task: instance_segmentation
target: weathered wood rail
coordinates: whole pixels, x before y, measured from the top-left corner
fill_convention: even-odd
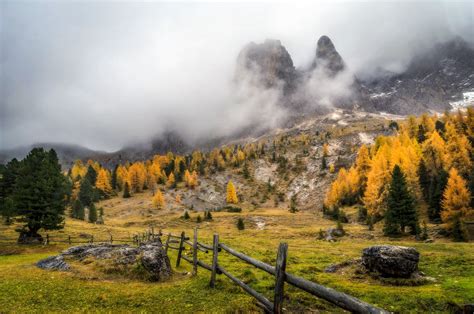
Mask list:
[[[176,266],[180,266],[181,260],[188,262],[193,266],[193,274],[197,274],[198,266],[211,272],[210,281],[210,286],[215,288],[217,275],[224,275],[250,295],[256,299],[259,307],[263,308],[265,312],[274,313],[282,313],[284,296],[284,287],[285,283],[289,284],[327,301],[345,310],[355,313],[389,313],[389,312],[371,305],[363,301],[351,296],[286,272],[288,249],[287,243],[280,243],[278,249],[276,262],[275,266],[270,265],[246,255],[233,249],[225,244],[220,242],[217,233],[213,237],[213,246],[202,243],[198,241],[198,229],[195,227],[192,242],[185,235],[184,230],[179,236],[170,234],[169,232],[164,249],[167,250],[170,248],[178,250]],[[219,254],[220,252],[229,254],[275,277],[275,285],[273,299],[271,300],[262,294],[256,291],[248,285],[233,275],[219,264]],[[209,265],[198,259],[198,251],[207,253],[212,251],[212,264]],[[182,253],[186,250],[185,245],[189,246],[192,253],[192,259]],[[172,239],[179,239],[178,247],[173,247],[169,245]]]

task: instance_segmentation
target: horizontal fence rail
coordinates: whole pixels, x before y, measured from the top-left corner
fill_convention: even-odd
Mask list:
[[[167,244],[171,238],[179,239],[178,254],[176,266],[179,267],[181,259],[193,265],[193,274],[197,274],[198,266],[211,272],[210,286],[215,288],[217,275],[224,275],[250,295],[257,300],[257,305],[263,308],[266,312],[280,314],[283,308],[284,283],[290,284],[317,297],[325,300],[345,310],[355,313],[390,313],[349,295],[332,289],[286,272],[288,245],[285,243],[280,243],[277,254],[276,265],[273,266],[253,258],[247,255],[237,251],[225,244],[220,242],[217,233],[213,237],[213,246],[198,242],[198,229],[195,227],[193,241],[190,242],[183,231],[180,236],[168,234]],[[218,263],[219,253],[223,251],[271,275],[275,276],[275,282],[274,295],[272,300],[258,292],[233,275]],[[198,251],[207,253],[212,251],[212,264],[209,265],[198,259]],[[189,245],[193,256],[191,258],[182,254],[185,249],[184,245]]]

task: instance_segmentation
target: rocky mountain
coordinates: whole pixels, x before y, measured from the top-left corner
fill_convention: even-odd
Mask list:
[[[336,49],[334,45],[329,37],[324,35],[320,37],[317,43],[316,52],[315,57],[311,65],[310,70],[314,70],[318,67],[324,67],[332,77],[345,69],[345,64],[342,58]]]
[[[464,99],[462,94],[474,91],[474,49],[461,38],[456,38],[451,41],[436,45],[430,50],[413,58],[405,71],[398,74],[386,72],[374,80],[360,83],[365,97],[360,99],[365,103],[367,108],[374,110],[400,114],[422,113],[430,110],[443,111],[451,108],[450,103]]]
[[[285,95],[293,92],[296,84],[297,72],[293,64],[291,57],[286,49],[279,40],[275,40],[267,39],[264,43],[258,44],[251,42],[242,49],[238,56],[235,77],[237,83],[241,83],[246,80],[250,80],[255,84],[261,85],[265,89],[278,87],[282,89]]]
[[[450,41],[435,45],[427,51],[414,57],[404,72],[400,73],[393,73],[381,68],[375,79],[367,80],[358,79],[355,75],[351,77],[351,82],[344,82],[352,95],[350,99],[333,97],[331,106],[348,109],[359,109],[371,112],[386,112],[396,114],[417,114],[432,110],[437,112],[452,108],[450,103],[466,99],[465,93],[474,92],[474,48],[461,38],[456,38]],[[312,86],[324,86],[328,80],[338,80],[338,76],[351,66],[346,64],[329,37],[323,35],[317,42],[314,60],[308,69],[295,69],[290,55],[279,40],[267,40],[262,44],[249,43],[239,54],[236,73],[237,81],[242,81],[250,71],[254,77],[258,77],[264,88],[282,88],[284,96],[281,100],[281,105],[298,110],[308,109],[307,103],[313,103],[311,109],[315,109],[314,103],[315,95],[308,88],[308,81],[313,79]],[[312,75],[318,71],[318,75]]]

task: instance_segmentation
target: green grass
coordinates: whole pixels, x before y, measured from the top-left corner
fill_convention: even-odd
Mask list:
[[[289,244],[287,271],[294,274],[349,294],[375,305],[396,312],[452,312],[458,306],[474,302],[474,245],[470,243],[454,243],[444,239],[438,239],[433,243],[419,243],[408,237],[395,241],[381,236],[380,226],[376,225],[375,239],[367,240],[367,227],[348,223],[344,227],[349,234],[339,242],[331,243],[316,240],[319,229],[333,226],[334,222],[323,219],[319,216],[308,212],[289,214],[287,210],[260,209],[239,213],[213,213],[214,221],[200,223],[199,240],[211,245],[213,233],[218,233],[221,241],[239,251],[270,264],[275,263],[278,244],[283,240]],[[197,277],[190,276],[191,266],[184,260],[171,281],[160,283],[150,283],[97,273],[44,271],[33,266],[39,259],[56,254],[67,246],[63,245],[39,246],[35,247],[0,244],[0,312],[126,312],[195,313],[260,312],[254,300],[224,276],[219,275],[216,289],[209,288],[210,273],[200,267]],[[355,276],[350,272],[328,274],[323,272],[328,265],[359,257],[362,250],[370,245],[387,243],[415,247],[421,252],[420,269],[427,275],[435,278],[436,282],[418,286],[392,286],[368,277]],[[229,271],[271,300],[273,295],[274,279],[269,275],[221,251],[218,262]],[[286,284],[284,307],[290,312],[337,312],[341,310],[332,305]],[[127,222],[135,222],[133,228],[127,229],[117,221],[117,225],[96,226],[81,222],[68,220],[63,234],[93,233],[98,236],[106,229],[115,234],[123,234],[145,228],[146,224],[140,223],[141,215],[136,217],[126,216]],[[189,236],[196,223],[179,219],[180,213],[168,213],[158,218],[163,225],[169,226],[166,230],[177,234],[184,229]],[[265,219],[267,224],[265,230],[258,230],[251,224],[253,215]],[[243,217],[246,222],[246,230],[238,231],[234,224],[238,217]],[[199,258],[210,265],[212,255],[199,252]],[[169,251],[173,269],[176,261],[176,251]],[[12,236],[11,229],[2,229]]]

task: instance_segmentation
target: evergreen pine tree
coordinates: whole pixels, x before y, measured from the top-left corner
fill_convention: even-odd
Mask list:
[[[213,219],[212,215],[210,211],[208,211],[207,214],[207,220],[212,220]]]
[[[89,180],[87,176],[85,176],[82,181],[81,183],[78,197],[80,201],[84,206],[89,207],[94,201],[94,192],[95,194],[94,188]]]
[[[405,227],[410,227],[411,233],[416,234],[419,232],[416,209],[414,205],[414,199],[408,189],[405,177],[399,166],[397,164],[392,171],[392,179],[387,200],[387,210],[385,216],[384,234],[386,235],[393,236],[405,231]]]
[[[428,215],[431,221],[436,222],[440,222],[440,215],[442,208],[442,202],[443,194],[447,184],[448,178],[448,173],[442,169],[439,171],[439,175],[435,176],[431,179],[428,196],[428,204],[429,206],[428,211]]]
[[[201,223],[202,221],[202,219],[200,215],[198,215],[196,219],[197,224],[198,223]]]
[[[130,192],[130,190],[128,182],[125,182],[124,186],[123,197],[124,198],[129,198],[131,197]]]
[[[1,165],[0,172],[0,214],[4,219],[6,224],[10,224],[12,220],[12,217],[16,216],[16,211],[13,194],[15,186],[15,182],[18,176],[20,167],[20,163],[17,159],[13,159],[5,166]]]
[[[93,165],[89,165],[86,173],[85,178],[89,180],[90,184],[93,186],[95,186],[97,177],[97,173],[95,169],[91,166]]]
[[[468,240],[468,236],[467,231],[460,216],[461,215],[456,215],[456,216],[453,221],[452,227],[451,234],[454,240],[458,242],[467,242]]]
[[[290,202],[290,206],[289,210],[291,213],[295,213],[298,212],[297,205],[297,203],[296,194],[295,194],[291,197]]]
[[[190,215],[189,215],[188,211],[185,211],[184,216],[183,214],[183,219],[187,220],[190,219]]]
[[[422,190],[423,199],[427,202],[429,201],[430,187],[431,180],[425,164],[423,160],[421,160],[419,166],[418,171],[419,183]]]
[[[52,149],[49,151],[45,151],[41,148],[34,148],[22,162],[19,171],[18,176],[15,182],[14,197],[15,207],[25,223],[21,231],[19,241],[24,241],[28,242],[31,239],[41,240],[41,236],[37,233],[40,229],[49,230],[57,230],[63,228],[64,214],[67,193],[65,176],[62,174],[61,169],[56,152]]]
[[[88,219],[90,223],[94,223],[96,222],[98,217],[97,214],[97,210],[94,204],[91,204],[89,207],[89,215]]]
[[[245,229],[245,225],[243,220],[242,218],[238,218],[237,225],[237,229],[239,230],[243,230]]]
[[[78,199],[76,199],[73,204],[71,212],[71,217],[77,219],[84,219],[84,207],[80,200]]]
[[[117,179],[117,175],[118,165],[115,165],[115,166],[112,173],[111,180],[111,186],[113,190],[116,190],[118,188]]]

